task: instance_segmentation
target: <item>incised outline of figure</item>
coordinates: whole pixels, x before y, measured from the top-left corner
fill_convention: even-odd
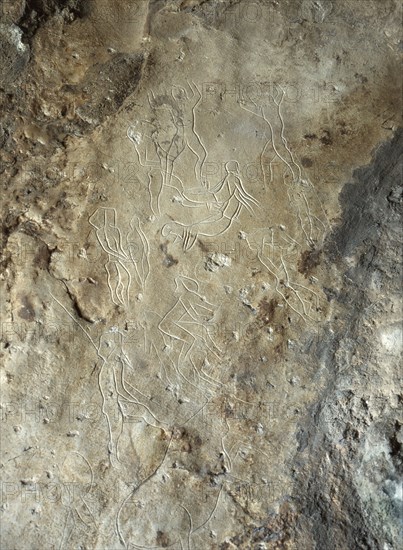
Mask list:
[[[260,203],[245,189],[240,172],[238,161],[232,160],[225,164],[226,175],[218,184],[209,190],[182,193],[182,203],[183,207],[204,209],[208,217],[189,223],[176,221],[170,222],[163,227],[162,232],[163,236],[173,235],[182,241],[183,251],[191,250],[197,241],[198,236],[209,237],[216,237],[224,234],[239,217],[243,209],[247,210],[249,214],[254,215],[254,208],[260,207]]]
[[[95,230],[95,234],[101,247],[108,256],[108,259],[104,266],[107,274],[107,281],[111,296],[112,302],[116,305],[128,306],[130,302],[130,291],[134,275],[140,290],[144,290],[150,270],[149,257],[150,250],[148,240],[141,226],[140,218],[133,216],[130,225],[130,229],[124,239],[121,230],[117,223],[117,213],[115,208],[105,207],[100,207],[89,217],[89,223]]]
[[[188,81],[189,94],[185,87],[173,85],[169,96],[156,97],[152,91],[148,97],[150,106],[154,115],[155,122],[146,120],[130,125],[127,131],[127,136],[133,143],[141,166],[154,167],[158,166],[158,170],[149,170],[148,177],[148,185],[151,210],[155,216],[161,216],[160,199],[164,188],[176,187],[173,181],[182,188],[183,184],[175,172],[175,165],[187,147],[196,158],[194,169],[194,177],[199,186],[206,185],[202,176],[202,169],[207,157],[207,151],[196,128],[196,110],[202,100],[202,95],[196,84]],[[162,136],[159,122],[156,113],[161,109],[169,112],[173,130],[170,134]],[[148,147],[152,143],[158,162],[148,160]],[[149,132],[142,131],[140,127],[146,123],[149,127]]]
[[[148,189],[151,213],[158,219],[161,215],[161,204],[165,192],[173,193],[179,215],[167,223],[165,219],[155,225],[164,237],[173,236],[185,252],[192,250],[200,237],[211,238],[223,235],[262,208],[261,202],[249,192],[241,174],[239,159],[225,162],[225,175],[217,184],[207,185],[202,174],[208,153],[197,127],[196,112],[200,105],[201,94],[197,84],[188,83],[188,87],[174,86],[168,96],[149,95],[149,103],[155,119],[130,126],[126,134],[134,145],[141,167],[148,169]],[[212,378],[207,371],[208,360],[212,358],[220,366],[225,353],[213,339],[213,330],[218,307],[201,291],[199,281],[173,270],[167,279],[173,293],[165,311],[156,310],[154,321],[147,325],[148,331],[157,333],[151,344],[145,343],[143,352],[162,363],[158,375],[168,381],[165,391],[175,393],[170,386],[182,385],[195,405],[195,409],[181,424],[197,423],[214,398],[237,400],[249,406],[255,405],[234,396],[221,380]],[[267,185],[267,167],[273,184],[273,163],[279,161],[284,168],[283,180],[301,227],[301,236],[294,238],[282,227],[265,227],[241,234],[246,246],[253,250],[260,264],[275,280],[274,290],[293,311],[306,322],[312,321],[319,296],[311,289],[299,283],[291,266],[295,266],[297,256],[304,247],[303,240],[311,247],[315,242],[322,223],[311,211],[304,189],[309,187],[285,137],[285,127],[281,109],[284,93],[279,98],[271,96],[267,102],[239,102],[239,107],[261,121],[270,132],[260,154],[263,183]],[[140,355],[140,345],[132,350],[126,347],[121,329],[112,327],[102,335],[98,344],[63,306],[58,302],[80,327],[95,348],[98,360],[96,365],[102,414],[107,426],[107,448],[111,465],[120,469],[119,442],[128,405],[134,406],[140,420],[167,435],[171,431],[172,418],[158,413],[163,410],[152,396],[134,381],[136,352]],[[128,231],[124,231],[119,223],[117,209],[110,207],[100,207],[88,218],[97,240],[107,257],[105,268],[111,299],[115,305],[129,307],[131,300],[131,288],[133,281],[147,294],[147,283],[151,270],[149,241],[139,216],[133,215]],[[232,483],[251,481],[245,473],[244,455],[255,456],[255,461],[269,459],[261,449],[256,449],[249,440],[241,441],[231,434],[231,421],[225,418],[214,435],[221,444],[223,467]],[[116,527],[120,540],[126,545],[122,531],[122,512],[132,496],[162,468],[171,448],[172,436],[156,470],[142,480],[121,503],[116,515]],[[186,149],[192,153],[194,162],[189,178],[194,185],[185,185],[179,176]],[[209,521],[215,508],[204,524],[194,527],[189,511],[182,506],[187,523],[187,544],[189,548],[192,535]],[[166,131],[159,123],[157,112],[164,110],[172,125]],[[147,317],[147,310],[140,304],[138,314],[140,319]],[[269,113],[274,107],[275,122],[270,120]],[[216,506],[224,489],[220,488]],[[185,537],[180,533],[181,544]]]

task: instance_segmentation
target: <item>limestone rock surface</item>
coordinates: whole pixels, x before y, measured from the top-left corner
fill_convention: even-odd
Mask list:
[[[401,298],[402,183],[401,178],[401,2],[394,0],[3,0],[0,9],[0,170],[2,186],[1,331],[1,550],[108,550],[154,548],[181,550],[348,549],[395,550],[401,545],[402,477]]]

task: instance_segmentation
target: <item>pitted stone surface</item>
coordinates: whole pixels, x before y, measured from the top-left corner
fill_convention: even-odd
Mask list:
[[[398,548],[400,533],[399,479],[402,473],[401,396],[399,365],[402,337],[400,296],[402,191],[399,168],[401,147],[400,4],[395,1],[154,0],[70,2],[28,1],[1,4],[0,169],[3,184],[2,279],[2,517],[1,548],[116,549],[122,548],[225,549]]]

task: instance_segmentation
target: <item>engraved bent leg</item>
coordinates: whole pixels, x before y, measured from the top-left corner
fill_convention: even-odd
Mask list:
[[[107,280],[108,286],[110,290],[112,302],[116,305],[123,305],[124,303],[120,297],[122,290],[122,283],[119,279],[119,275],[118,262],[114,261],[109,261],[105,264],[105,268],[107,275]]]

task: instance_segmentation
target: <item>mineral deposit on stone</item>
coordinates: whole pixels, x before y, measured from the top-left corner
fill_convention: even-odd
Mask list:
[[[2,0],[0,16],[0,171],[2,184],[1,467],[1,550],[124,550],[166,548],[177,550],[351,549],[394,550],[401,545],[402,399],[400,361],[402,337],[400,284],[402,191],[401,170],[401,2],[392,0]]]

